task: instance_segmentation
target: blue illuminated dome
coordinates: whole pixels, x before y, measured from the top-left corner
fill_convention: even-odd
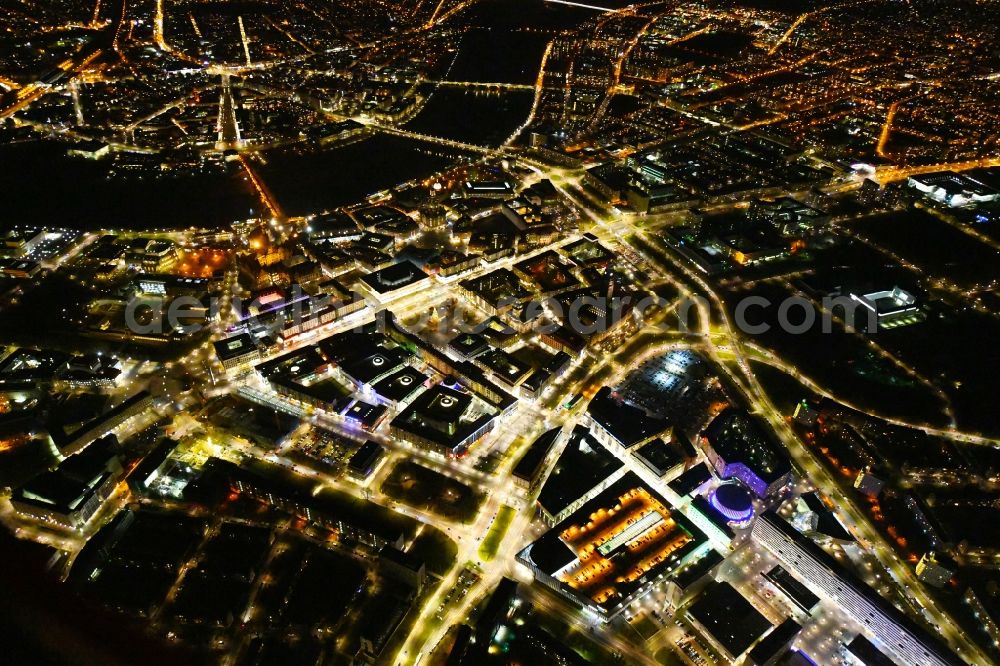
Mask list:
[[[751,519],[754,513],[751,492],[739,483],[727,483],[716,488],[710,499],[711,505],[728,520],[734,522],[745,522]]]

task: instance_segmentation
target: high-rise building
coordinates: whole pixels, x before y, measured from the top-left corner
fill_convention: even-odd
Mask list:
[[[911,620],[869,586],[843,567],[815,543],[800,533],[773,511],[768,511],[759,517],[752,530],[752,537],[766,548],[788,569],[803,580],[810,589],[836,603],[867,629],[878,644],[904,663],[925,666],[959,666],[963,663],[943,644]]]

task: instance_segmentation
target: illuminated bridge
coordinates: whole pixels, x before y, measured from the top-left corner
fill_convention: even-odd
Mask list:
[[[489,147],[441,137],[411,131],[387,125],[382,125],[368,120],[362,122],[366,125],[386,133],[435,144],[466,151],[490,155],[511,155],[516,152],[508,146],[494,147]]]

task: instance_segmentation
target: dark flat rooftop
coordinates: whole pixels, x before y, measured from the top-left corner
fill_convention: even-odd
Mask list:
[[[612,454],[595,439],[584,426],[575,426],[569,442],[558,459],[555,467],[543,486],[538,498],[539,504],[552,515],[556,515],[567,506],[582,496],[603,480],[622,467],[624,463]]]
[[[757,640],[772,627],[771,623],[760,613],[728,582],[720,582],[708,588],[694,604],[689,608],[688,613],[721,645],[734,657],[741,655]]]
[[[670,469],[684,461],[683,457],[675,447],[667,443],[663,439],[657,438],[638,448],[634,455],[659,476],[663,475]]]
[[[771,659],[787,648],[789,644],[801,630],[801,626],[791,618],[787,618],[782,624],[778,626],[753,647],[748,657],[748,666],[767,663]]]
[[[777,565],[763,575],[805,612],[810,612],[819,602],[819,598],[815,595],[804,585],[797,580],[785,569],[781,565]]]
[[[239,335],[214,342],[214,346],[217,354],[221,361],[225,361],[239,356],[256,349],[256,345],[252,337],[247,332]]]
[[[666,431],[671,426],[666,419],[649,416],[644,410],[617,399],[610,387],[602,387],[587,406],[590,416],[624,446],[629,447]]]
[[[848,651],[865,666],[896,666],[895,662],[883,653],[870,641],[859,633],[847,646]]]
[[[384,449],[379,443],[372,440],[368,440],[352,455],[348,463],[348,467],[352,470],[362,473],[367,473],[372,467],[381,457],[384,453]]]
[[[362,281],[378,293],[387,293],[416,283],[429,277],[417,265],[409,261],[403,261],[361,277]]]
[[[389,400],[398,401],[404,400],[414,393],[428,378],[422,373],[408,366],[405,366],[399,370],[375,383],[372,387],[378,395]]]
[[[682,496],[688,495],[700,486],[712,478],[712,472],[705,463],[699,463],[679,476],[678,478],[668,484],[671,489],[678,494]]]
[[[344,413],[345,417],[353,419],[357,421],[366,427],[372,427],[385,415],[388,409],[385,405],[377,405],[358,400]]]
[[[344,362],[341,366],[342,370],[353,379],[363,384],[368,384],[380,377],[399,368],[403,362],[401,354],[395,349],[387,349],[379,345],[373,352],[365,356],[359,356]]]
[[[538,473],[543,462],[557,440],[562,431],[562,427],[556,427],[540,435],[530,446],[528,450],[515,465],[512,471],[514,476],[529,481],[533,480]]]

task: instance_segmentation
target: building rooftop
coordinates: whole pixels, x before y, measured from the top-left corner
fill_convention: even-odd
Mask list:
[[[450,450],[454,450],[468,437],[478,431],[493,418],[493,414],[479,413],[471,409],[474,399],[471,394],[438,384],[421,393],[412,403],[392,420],[393,427],[412,433]]]
[[[461,355],[466,358],[474,358],[490,350],[490,346],[487,340],[481,335],[473,333],[464,333],[457,336],[449,342],[449,347]]]
[[[417,556],[403,550],[396,548],[391,545],[386,545],[379,553],[379,557],[390,561],[399,566],[414,572],[418,571],[424,566],[424,562]]]
[[[559,457],[554,468],[540,491],[538,502],[550,515],[556,515],[608,477],[623,467],[624,463],[611,453],[595,439],[584,426],[576,426],[572,432],[569,441]]]
[[[367,429],[373,429],[379,422],[388,413],[388,408],[384,405],[371,404],[357,399],[353,404],[343,412],[343,416],[358,423]]]
[[[512,386],[520,383],[530,374],[532,369],[530,365],[519,360],[513,356],[502,350],[490,350],[478,356],[476,363],[491,371],[497,379],[503,381]]]
[[[315,483],[278,465],[261,460],[245,461],[242,466],[214,457],[209,459],[203,467],[201,476],[188,485],[184,491],[185,499],[210,506],[215,506],[226,501],[235,490],[241,493],[255,491],[258,496],[267,495],[278,507],[293,502],[315,520],[321,517],[336,520],[379,536],[389,543],[395,543],[414,536],[416,528],[412,520],[372,503],[336,490],[317,493]]]
[[[360,447],[354,453],[348,461],[348,469],[363,476],[367,476],[385,453],[384,447],[379,443],[372,440],[368,440]]]
[[[904,629],[921,643],[928,652],[933,653],[944,662],[957,664],[961,662],[944,643],[915,622],[844,566],[812,540],[801,533],[774,511],[767,511],[757,518],[780,532],[788,540],[837,577],[841,584],[863,598],[887,618]]]
[[[528,450],[520,459],[513,468],[512,473],[515,477],[531,482],[535,479],[541,469],[543,463],[557,441],[562,431],[562,427],[557,427],[543,433],[531,444]]]
[[[256,350],[257,346],[252,336],[248,333],[243,333],[235,336],[214,342],[213,344],[219,359],[223,362],[238,357]]]
[[[771,582],[800,608],[807,613],[811,612],[820,601],[818,597],[814,594],[803,584],[796,579],[781,565],[775,565],[772,569],[762,575]]]
[[[401,261],[362,277],[361,280],[373,290],[381,295],[416,283],[428,279],[427,274],[411,261]]]
[[[176,448],[178,441],[165,437],[158,442],[153,450],[143,457],[140,463],[129,472],[128,479],[130,485],[142,488],[150,481],[152,476],[166,461]]]
[[[685,458],[680,452],[679,447],[669,444],[662,439],[656,438],[635,450],[635,456],[657,475],[662,476],[676,466],[684,462]]]
[[[752,495],[740,482],[728,482],[719,485],[712,493],[710,502],[715,509],[730,521],[741,522],[748,520],[753,517],[754,511]]]
[[[412,367],[405,366],[400,369],[376,382],[372,387],[375,392],[384,398],[395,402],[404,401],[412,395],[427,381],[428,377]]]
[[[285,379],[303,379],[323,369],[328,363],[315,346],[307,346],[258,365],[256,369],[264,378],[271,380],[280,378]]]
[[[912,294],[897,286],[890,289],[868,293],[857,298],[868,307],[873,308],[880,317],[892,315],[913,310],[916,306],[916,299]]]
[[[855,659],[865,666],[896,666],[895,662],[881,651],[870,641],[863,634],[858,634],[847,646],[848,652],[855,657]]]
[[[803,628],[791,618],[787,618],[784,622],[776,627],[754,646],[748,655],[747,666],[763,666],[785,649]]]
[[[711,523],[731,541],[735,536],[735,532],[730,525],[730,520],[713,507],[709,500],[703,495],[695,495],[691,501],[691,507],[696,510],[707,520]]]
[[[686,471],[673,481],[669,483],[669,487],[679,495],[685,496],[693,492],[702,485],[713,478],[710,468],[704,463],[700,463]]]
[[[110,475],[112,467],[117,459],[117,439],[111,435],[92,444],[82,451],[63,460],[55,470],[45,472],[35,477],[13,492],[12,500],[24,504],[29,504],[65,514],[71,513],[82,507]]]
[[[735,659],[748,650],[752,644],[763,636],[772,626],[768,620],[728,582],[718,582],[705,590],[702,594],[688,610],[688,615],[695,619],[707,633]]]
[[[692,585],[700,580],[725,559],[718,551],[711,549],[705,555],[686,566],[671,578],[677,586],[682,590],[686,590]]]
[[[513,196],[514,192],[513,186],[510,182],[501,180],[484,180],[480,181],[468,181],[464,183],[464,190],[467,196],[492,196],[496,195]]]
[[[54,378],[59,369],[70,359],[70,354],[54,350],[46,350],[26,349],[22,348],[14,351],[0,362],[0,383],[18,383],[28,381],[48,381]]]
[[[728,408],[714,418],[703,434],[710,445],[726,464],[741,463],[745,465],[755,474],[767,483],[771,483],[791,471],[791,464],[786,452],[769,432],[755,417],[735,408]]]
[[[604,386],[599,390],[589,404],[587,410],[591,418],[622,446],[628,448],[670,430],[670,424],[666,419],[648,415],[645,411],[626,402],[609,387]]]
[[[670,509],[668,503],[636,475],[629,472],[574,512],[521,552],[517,558],[533,565],[560,582],[562,591],[601,609],[610,616],[620,611],[646,585],[676,570],[707,541],[705,535],[681,514]]]
[[[397,348],[389,349],[380,345],[364,356],[360,354],[343,362],[340,367],[346,374],[360,384],[370,384],[401,368],[403,364],[402,354]]]
[[[501,305],[506,301],[512,301],[528,297],[530,293],[523,285],[519,277],[509,269],[500,268],[477,278],[464,280],[459,283],[461,287],[475,294],[495,307]]]

